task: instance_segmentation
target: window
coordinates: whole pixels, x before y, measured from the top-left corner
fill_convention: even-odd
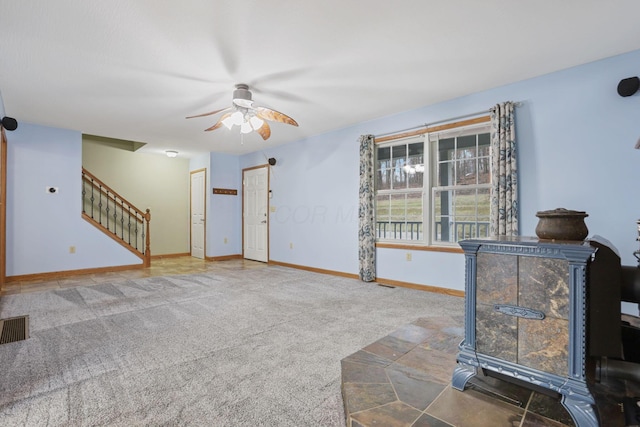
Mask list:
[[[435,162],[432,166],[435,172],[434,183],[431,190],[431,201],[433,212],[432,242],[456,242],[463,239],[489,236],[491,167],[490,150],[490,137],[488,131],[470,129],[457,135],[437,134],[428,137],[433,149]]]
[[[483,122],[481,125],[451,128],[378,145],[376,149],[376,232],[379,241],[442,245],[452,244],[466,238],[485,237],[489,236],[491,169],[489,125]]]
[[[424,146],[423,137],[416,139],[377,148],[376,171],[376,222],[378,238],[398,240],[423,240],[424,236],[423,221],[423,193],[425,168],[424,163]]]

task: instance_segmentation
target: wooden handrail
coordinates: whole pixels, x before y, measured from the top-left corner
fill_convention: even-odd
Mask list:
[[[90,186],[93,199],[93,189],[95,188],[98,193],[106,198],[108,211],[109,202],[114,203],[114,210],[119,206],[124,210],[125,208],[129,215],[129,222],[133,218],[138,223],[144,226],[145,239],[143,243],[145,248],[143,252],[131,245],[131,238],[128,243],[124,238],[117,235],[117,225],[114,217],[114,229],[112,230],[93,218],[93,200],[92,205],[91,215],[86,214],[83,206],[83,217],[90,222],[99,228],[116,241],[140,257],[143,261],[144,267],[150,267],[151,263],[150,238],[150,224],[151,218],[150,209],[146,209],[146,213],[139,209],[122,197],[115,191],[94,175],[89,172],[83,166],[82,171],[82,176],[83,182]],[[83,195],[84,193],[84,183],[83,185]]]
[[[102,181],[89,172],[83,167],[82,169],[83,175],[83,179],[88,182],[92,182],[84,177],[85,176],[89,176],[93,182],[97,182],[101,188],[103,187],[107,189],[106,193],[111,193],[117,195],[118,200],[119,199],[133,209],[139,215],[144,218],[146,214],[124,198],[120,196],[117,192],[107,185]],[[114,196],[111,200],[115,200]],[[147,209],[147,214],[149,211]]]

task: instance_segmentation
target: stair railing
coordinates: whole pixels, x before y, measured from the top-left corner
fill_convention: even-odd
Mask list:
[[[149,267],[151,258],[150,245],[150,225],[151,216],[149,208],[144,212],[130,203],[107,185],[82,167],[82,189],[83,217],[142,259],[145,267]]]

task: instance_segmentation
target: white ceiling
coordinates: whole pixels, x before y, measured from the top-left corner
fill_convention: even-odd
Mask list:
[[[636,0],[409,0],[235,1],[209,0],[2,0],[0,11],[0,87],[6,115],[25,122],[77,130],[84,133],[148,143],[141,151],[153,153],[175,148],[185,157],[212,151],[240,154],[294,141],[372,119],[401,112],[640,48],[640,2]],[[265,142],[256,134],[246,135],[241,145],[238,129],[204,132],[219,116],[185,120],[188,116],[229,106],[235,83],[250,84],[256,104],[271,107],[295,118],[301,126],[297,128],[278,123],[272,125],[272,138]]]

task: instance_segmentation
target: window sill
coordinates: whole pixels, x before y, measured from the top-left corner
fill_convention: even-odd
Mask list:
[[[378,248],[383,248],[408,250],[421,251],[443,252],[452,253],[464,253],[461,247],[447,246],[429,246],[413,244],[386,243],[379,242],[374,245]]]

